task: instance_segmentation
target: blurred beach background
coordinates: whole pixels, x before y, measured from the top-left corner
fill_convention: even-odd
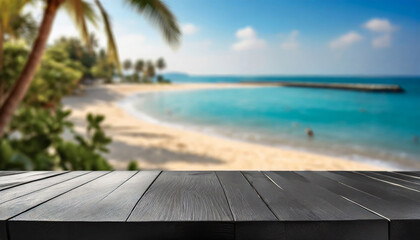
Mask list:
[[[76,113],[91,111],[99,112],[107,116],[109,127],[115,141],[111,146],[110,160],[116,163],[136,159],[146,168],[183,169],[287,169],[310,170],[334,169],[418,169],[420,165],[420,149],[416,140],[416,134],[419,130],[420,110],[418,106],[420,99],[420,79],[411,77],[281,77],[272,77],[192,76],[176,74],[170,78],[176,82],[170,86],[147,87],[127,85],[100,87],[93,87],[86,90],[86,95],[64,99],[64,103]],[[237,83],[243,81],[268,81],[327,82],[401,84],[407,92],[403,94],[380,93],[308,88],[244,86]],[[306,131],[309,127],[314,133],[314,137],[308,137]]]
[[[63,0],[38,1],[22,0],[0,0],[0,169],[17,170],[98,170],[121,169],[218,170],[420,170],[420,0],[279,1],[206,0],[149,1]],[[350,84],[352,89],[331,88],[331,84]],[[373,87],[387,90],[371,91]],[[299,86],[283,86],[291,83]]]

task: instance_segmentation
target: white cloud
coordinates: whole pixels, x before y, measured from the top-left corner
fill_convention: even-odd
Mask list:
[[[391,37],[392,33],[396,28],[396,27],[392,25],[388,19],[373,18],[365,23],[364,26],[367,29],[373,32],[380,35],[378,35],[372,39],[372,46],[375,48],[380,48],[389,47],[391,44]]]
[[[384,19],[375,18],[370,20],[364,24],[364,27],[374,32],[385,33],[389,33],[393,31],[394,30],[394,26],[388,21],[390,20]]]
[[[363,38],[361,35],[356,32],[352,31],[348,33],[343,35],[338,38],[331,41],[329,45],[331,49],[343,49],[348,47],[353,44],[362,40]]]
[[[236,33],[236,37],[237,37],[239,41],[234,44],[233,43],[232,49],[236,51],[252,50],[257,49],[261,49],[265,47],[266,45],[265,41],[263,39],[259,39],[255,31],[252,27],[246,27],[242,29],[239,29]]]
[[[192,35],[198,32],[199,28],[193,24],[189,23],[188,24],[184,24],[182,27],[182,32],[186,35]]]
[[[300,45],[298,41],[297,42],[297,38],[299,35],[299,31],[297,30],[293,30],[287,37],[287,39],[281,44],[281,48],[285,50],[294,50],[298,49]]]
[[[242,29],[239,29],[236,33],[236,37],[240,39],[243,39],[256,38],[256,34],[255,30],[251,27],[246,27]]]

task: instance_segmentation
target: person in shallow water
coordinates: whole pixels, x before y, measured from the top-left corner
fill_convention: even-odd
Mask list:
[[[307,133],[308,137],[312,138],[314,135],[314,133],[312,129],[308,128],[306,130],[306,135]]]

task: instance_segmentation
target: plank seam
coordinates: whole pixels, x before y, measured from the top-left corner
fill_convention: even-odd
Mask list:
[[[415,176],[411,175],[398,172],[391,172],[402,176],[404,176],[409,177],[417,179],[420,179],[420,177]]]
[[[394,176],[386,175],[380,172],[381,173],[371,172],[370,173],[380,176],[387,178],[390,178],[395,180],[400,181],[411,184],[420,185],[420,183],[407,180],[399,178]]]
[[[420,179],[420,177],[419,177],[415,175],[413,175],[409,174],[413,172],[395,172],[397,173],[405,176],[409,176],[417,179]]]
[[[390,219],[379,213],[366,207],[365,206],[354,201],[341,195],[340,195],[342,198],[362,208],[378,216],[387,220],[387,221],[391,221]]]
[[[215,174],[218,181],[221,187],[223,192],[229,208],[229,212],[230,211],[233,222],[233,239],[236,239],[236,220],[232,211],[231,205],[227,197],[226,192],[222,184],[221,183],[221,182],[218,175],[217,176],[217,172],[214,172],[214,174]]]
[[[107,197],[119,188],[128,181],[132,178],[137,174],[140,172],[138,170],[137,172],[124,181],[114,189],[110,192],[107,194],[102,198],[97,202],[99,202],[106,198]]]
[[[252,184],[246,177],[242,171],[240,171],[241,174],[249,184],[256,193],[258,196],[263,202],[271,212],[277,219],[278,220],[280,221],[279,217],[277,215],[264,199],[258,192],[254,186]],[[263,175],[265,176],[264,173]]]
[[[356,188],[346,184],[340,181],[330,177],[322,175],[323,174],[316,173],[314,174],[318,174],[317,175],[322,177],[333,181],[344,186],[352,189],[362,193],[378,199],[383,199],[379,197],[371,194],[362,190]],[[317,185],[322,187],[321,185],[317,184]],[[329,190],[326,188],[325,188],[325,189]]]
[[[61,172],[54,175],[48,176],[38,179],[33,180],[26,182],[20,183],[16,185],[14,185],[0,189],[0,191],[2,191],[12,188],[20,186],[26,184],[41,180],[42,180],[54,177],[64,174],[69,173],[69,171],[63,171],[65,172]]]
[[[126,223],[132,214],[134,210],[139,203],[140,201],[143,197],[149,190],[150,188],[159,177],[162,173],[164,171],[160,171],[158,175],[155,178],[150,184],[144,192],[137,201],[135,205],[133,207],[126,219],[125,221]]]
[[[273,184],[282,190],[285,190],[278,184],[276,183],[278,182],[276,182],[269,176],[264,172],[261,173],[268,178]]]
[[[390,182],[386,180],[381,179],[371,176],[367,175],[357,172],[355,172],[356,174],[364,176],[375,180],[379,181],[395,186],[407,189],[407,190],[411,190],[416,192],[420,192],[420,191],[419,191],[415,189],[404,186],[396,183]]]
[[[39,189],[25,194],[8,200],[0,203],[0,205],[16,199],[29,195],[48,188],[51,187],[56,186],[54,185],[60,184],[65,182],[76,178],[79,177],[83,176],[90,173],[91,172],[88,172],[84,173],[80,175],[75,176],[66,180],[64,180],[60,182],[55,183],[49,186],[44,187]]]
[[[220,180],[219,177],[215,171],[214,174],[215,174],[218,181],[221,187],[224,194],[226,200],[229,207],[229,208],[231,215],[233,221],[237,221],[236,220],[232,211],[231,204],[228,199],[226,193],[225,189],[224,189],[223,185]]]
[[[338,194],[341,197],[347,201],[360,207],[382,218],[388,220],[386,221],[390,222],[390,219],[379,213],[361,204],[346,197]],[[381,200],[381,198],[375,196],[348,185],[334,179],[320,175],[320,176],[331,180],[338,183],[338,184],[342,184],[342,185],[350,188],[363,193]],[[327,191],[331,191],[329,189],[322,186],[318,184],[315,185],[317,185],[324,189],[326,189]]]
[[[82,184],[68,190],[47,200],[40,203],[24,211],[9,218],[5,221],[7,222],[11,219],[16,217],[35,208],[41,205],[54,199],[71,191],[84,185],[93,181],[110,173],[111,172],[108,172],[106,173],[88,181]]]

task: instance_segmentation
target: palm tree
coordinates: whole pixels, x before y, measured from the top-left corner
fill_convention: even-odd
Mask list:
[[[32,0],[0,0],[0,107],[3,102],[4,81],[2,80],[3,58],[3,47],[5,39],[5,34],[12,36],[16,36],[16,20],[21,17],[20,15],[23,8],[27,3]]]
[[[136,77],[140,82],[141,77],[140,75],[144,68],[144,64],[145,65],[143,60],[139,59],[140,60],[137,60],[134,66],[134,68],[135,74],[138,76]]]
[[[125,71],[129,71],[132,67],[132,63],[131,60],[128,59],[124,61],[123,64],[123,68]]]
[[[134,69],[137,74],[143,71],[144,65],[145,65],[143,60],[139,59],[140,60],[137,60],[135,64]]]
[[[43,17],[38,34],[28,59],[19,77],[16,81],[9,95],[0,109],[0,137],[3,135],[5,127],[10,120],[14,112],[24,97],[31,83],[44,51],[57,12],[60,7],[65,7],[74,20],[76,25],[80,31],[84,41],[89,45],[89,36],[87,26],[87,21],[96,24],[98,18],[94,10],[92,5],[84,0],[44,0],[46,5]],[[164,3],[160,0],[123,0],[130,8],[150,19],[161,31],[168,43],[175,47],[179,45],[181,33],[176,18]],[[121,69],[118,58],[118,54],[108,14],[102,5],[99,0],[95,0],[95,3],[98,8],[105,26],[105,31],[108,38],[108,55],[111,61],[115,63],[117,69]],[[10,6],[14,5],[14,1],[24,1],[28,2],[31,0],[0,0]]]
[[[159,58],[156,63],[156,68],[160,71],[162,71],[165,67],[166,69],[166,63],[163,58]],[[162,82],[164,82],[163,76],[161,75],[159,75],[157,81],[161,83]]]
[[[156,73],[155,71],[155,67],[152,61],[148,61],[144,69],[143,76],[147,83],[148,82],[153,82],[153,77],[154,77]]]
[[[158,68],[161,72],[165,67],[166,69],[166,63],[164,59],[163,58],[159,58],[156,63],[157,70]]]

